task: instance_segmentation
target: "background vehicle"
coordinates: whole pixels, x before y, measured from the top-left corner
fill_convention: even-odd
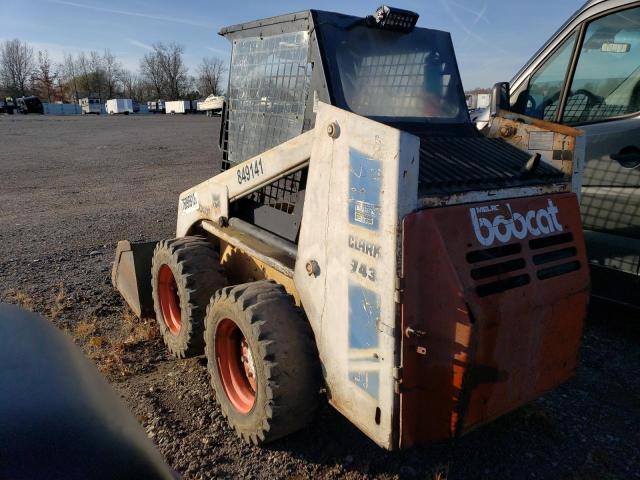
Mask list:
[[[455,437],[518,407],[570,377],[576,363],[588,297],[588,274],[576,195],[570,189],[578,130],[547,123],[542,126],[501,117],[501,129],[517,132],[512,138],[548,137],[564,146],[566,161],[504,140],[482,136],[470,122],[450,34],[415,26],[417,14],[383,6],[371,17],[363,18],[313,10],[227,27],[220,32],[232,42],[227,108],[221,124],[222,172],[179,195],[176,238],[144,243],[119,242],[111,279],[137,315],[155,315],[167,347],[177,358],[206,352],[211,382],[224,415],[245,441],[261,444],[302,428],[311,420],[322,381],[330,403],[381,447],[393,449]]]
[[[16,109],[16,106],[13,98],[11,97],[6,97],[3,101],[2,103],[2,107],[5,113],[9,114],[13,114]]]
[[[16,99],[16,107],[19,113],[26,114],[33,113],[40,114],[44,113],[43,105],[39,98],[35,96],[29,96],[25,97],[20,97]]]
[[[197,107],[198,112],[206,112],[207,115],[220,115],[223,110],[225,100],[224,96],[209,95],[204,101],[198,102]]]
[[[151,101],[147,102],[147,106],[149,113],[165,113],[165,102],[162,100],[159,100],[155,101]]]
[[[82,109],[82,114],[95,114],[99,115],[102,111],[102,104],[99,98],[84,97],[86,98],[80,98],[79,103]]]
[[[491,93],[473,93],[466,95],[466,100],[467,106],[469,110],[483,109],[488,107],[490,103]]]
[[[116,114],[123,114],[127,115],[134,112],[132,99],[108,99],[106,105],[106,110],[107,114],[111,115]]]
[[[592,290],[594,296],[640,308],[640,3],[636,1],[593,0],[588,2],[571,17],[516,75],[510,83],[510,110],[539,119],[579,127],[584,133],[586,145],[586,164],[584,168],[581,207],[589,258],[592,269]],[[485,111],[479,126],[483,127],[489,116]]]
[[[165,114],[185,114],[191,111],[191,101],[187,100],[176,100],[174,101],[169,101],[165,102]]]

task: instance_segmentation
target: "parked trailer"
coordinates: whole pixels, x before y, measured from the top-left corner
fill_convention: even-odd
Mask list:
[[[103,107],[99,98],[92,98],[87,97],[79,99],[79,103],[83,115],[88,114],[95,114],[99,115],[103,112]]]
[[[29,96],[25,97],[20,97],[16,99],[16,106],[19,112],[23,114],[35,113],[40,114],[44,114],[42,103],[38,97],[34,96]]]
[[[490,102],[491,97],[491,93],[475,93],[466,95],[467,106],[469,110],[473,110],[488,107]]]
[[[149,113],[165,113],[165,105],[163,100],[159,100],[155,101],[148,101],[147,104],[147,108]]]
[[[111,115],[116,114],[123,114],[127,115],[134,112],[132,99],[109,99],[106,104],[106,108],[107,114]]]
[[[165,113],[170,114],[184,114],[188,113],[191,109],[191,102],[188,100],[178,100],[174,101],[169,101],[165,102]]]

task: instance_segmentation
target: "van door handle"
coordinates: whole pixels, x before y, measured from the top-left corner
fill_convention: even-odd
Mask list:
[[[634,169],[640,166],[640,148],[633,146],[628,146],[621,149],[618,153],[609,155],[611,158],[619,163],[623,168],[628,169]]]

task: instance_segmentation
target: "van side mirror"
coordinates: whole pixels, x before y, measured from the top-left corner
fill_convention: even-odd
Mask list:
[[[490,107],[490,114],[492,118],[497,114],[498,110],[509,110],[510,106],[510,86],[509,82],[498,82],[493,86],[492,91]]]

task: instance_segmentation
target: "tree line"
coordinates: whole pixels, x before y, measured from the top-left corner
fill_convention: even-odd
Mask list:
[[[122,63],[107,48],[101,53],[93,51],[76,54],[65,54],[62,63],[52,62],[47,51],[35,51],[29,44],[18,39],[4,41],[0,43],[0,98],[34,95],[47,102],[59,101],[76,103],[80,98],[89,97],[99,98],[103,102],[110,98],[120,97],[131,98],[142,102],[155,99],[173,100],[178,99],[194,99],[223,93],[222,79],[227,70],[225,64],[219,57],[204,57],[192,76],[184,62],[184,47],[176,43],[156,43],[140,62],[139,71],[133,72],[123,67]]]

